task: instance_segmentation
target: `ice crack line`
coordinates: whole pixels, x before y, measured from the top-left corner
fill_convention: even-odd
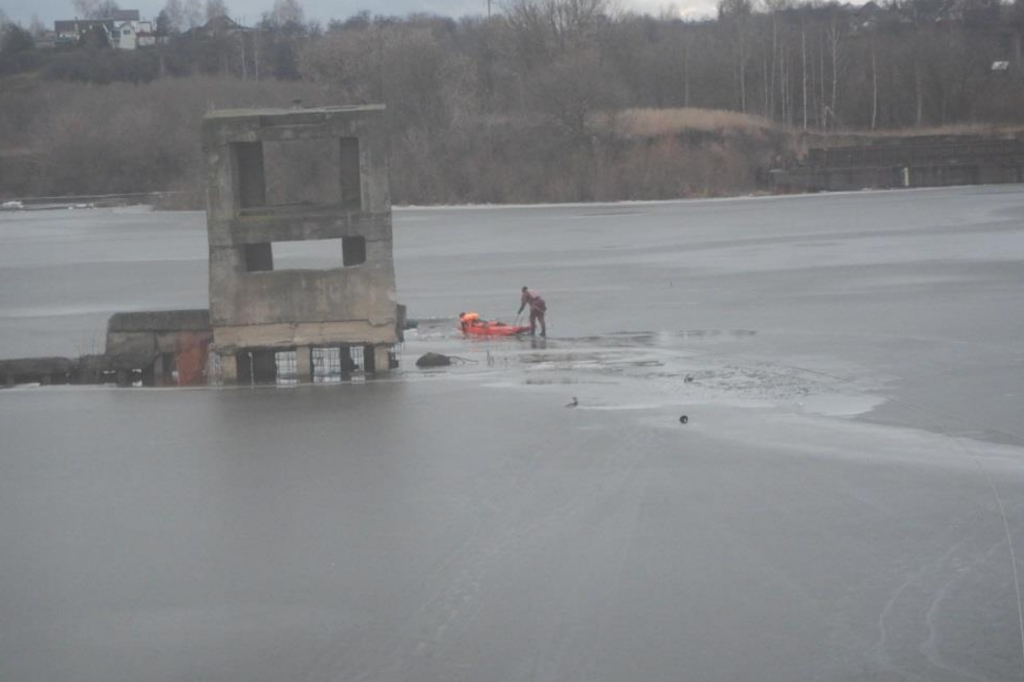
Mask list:
[[[916,412],[930,421],[947,437],[955,444],[966,457],[972,460],[975,465],[982,473],[996,503],[1002,523],[1005,536],[1008,547],[1016,598],[1021,647],[1021,679],[1024,680],[1024,608],[1022,604],[1020,583],[1016,557],[1007,515],[1002,499],[989,472],[984,466],[976,454],[970,451],[949,431],[941,420],[937,419],[925,408],[920,407],[906,401],[893,399],[894,403],[902,405]],[[788,365],[790,368],[823,376],[848,384],[853,382],[848,379],[817,370],[792,365]]]

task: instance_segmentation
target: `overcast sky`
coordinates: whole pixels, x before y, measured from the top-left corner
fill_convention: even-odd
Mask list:
[[[425,12],[454,17],[486,13],[487,0],[300,0],[308,18],[318,19],[325,23],[332,18],[344,19],[365,8],[375,14],[404,15],[413,12]],[[0,7],[10,19],[27,27],[34,13],[50,29],[55,19],[69,19],[75,16],[71,0],[0,0]],[[640,13],[656,14],[671,5],[680,16],[699,16],[713,13],[716,0],[617,0],[617,6]],[[273,0],[225,0],[233,18],[252,23],[273,5]],[[139,9],[144,18],[154,18],[167,0],[119,0],[119,5],[126,9]],[[492,0],[496,8],[501,0]]]

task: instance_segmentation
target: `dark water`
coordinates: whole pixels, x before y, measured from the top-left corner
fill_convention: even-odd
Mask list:
[[[1024,193],[1017,188],[971,189],[760,200],[549,208],[408,210],[395,213],[399,296],[424,323],[405,348],[405,370],[392,380],[355,385],[248,390],[125,390],[79,387],[0,390],[0,680],[845,680],[1009,680],[1023,677],[1022,636],[1010,549],[1024,555],[1021,429],[1024,321]],[[205,239],[201,215],[90,211],[0,215],[0,346],[4,356],[72,352],[97,343],[109,311],[204,305]],[[551,307],[549,342],[465,342],[452,335],[450,317],[464,308],[511,320],[522,283],[541,290]],[[417,373],[410,362],[425,349],[449,352],[467,360],[446,372]]]

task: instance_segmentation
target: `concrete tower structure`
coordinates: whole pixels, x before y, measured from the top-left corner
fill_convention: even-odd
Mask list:
[[[210,323],[213,331],[213,350],[219,357],[224,382],[273,380],[276,352],[295,350],[298,381],[310,380],[313,348],[340,349],[342,366],[353,366],[352,349],[360,350],[366,373],[379,373],[389,370],[389,350],[399,340],[400,326],[392,251],[392,226],[382,105],[308,109],[215,111],[203,117],[203,140],[208,176],[208,210]],[[299,149],[326,150],[334,163],[325,194],[317,199],[283,197],[267,180],[272,174],[267,146],[277,149],[290,145]],[[274,244],[321,239],[324,253],[338,256],[336,268],[275,270]]]

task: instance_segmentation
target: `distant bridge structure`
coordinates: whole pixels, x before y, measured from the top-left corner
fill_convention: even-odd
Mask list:
[[[1015,139],[1000,140],[988,138],[903,138],[866,145],[819,148],[810,149],[804,162],[789,168],[771,171],[773,188],[780,192],[857,190],[867,188],[901,188],[986,184],[1017,183],[1024,181],[1024,141]]]

